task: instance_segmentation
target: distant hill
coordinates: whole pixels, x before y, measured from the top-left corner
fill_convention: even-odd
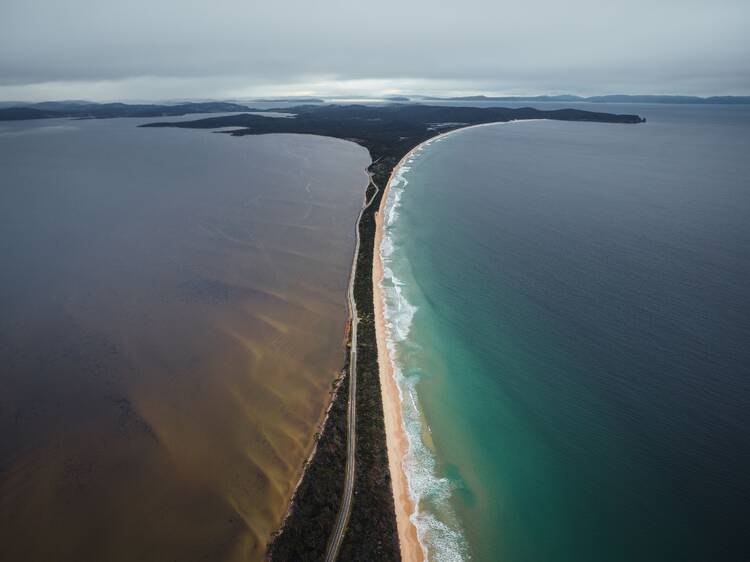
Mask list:
[[[304,104],[311,103],[309,104],[325,103],[325,100],[319,98],[309,97],[291,97],[287,98],[278,98],[256,99],[252,100],[257,103],[299,103]]]
[[[53,111],[47,111],[30,107],[11,107],[9,108],[0,108],[0,121],[6,121],[27,120],[51,118],[62,116],[58,113]]]
[[[8,121],[53,118],[100,118],[177,116],[204,113],[224,113],[254,111],[250,107],[236,103],[222,102],[187,103],[170,105],[109,103],[99,104],[90,102],[72,101],[46,102],[25,105],[18,107],[0,107],[0,121]]]
[[[459,101],[538,102],[578,102],[601,103],[653,103],[676,104],[750,104],[750,96],[718,96],[706,97],[671,95],[626,95],[610,95],[583,97],[572,95],[532,96],[486,96],[482,95],[442,98],[434,97],[426,97],[422,99],[436,100]]]

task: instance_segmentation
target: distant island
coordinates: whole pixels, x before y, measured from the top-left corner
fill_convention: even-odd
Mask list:
[[[254,108],[243,103],[230,101],[190,102],[171,104],[146,104],[100,103],[77,100],[32,103],[16,102],[0,102],[0,121],[5,121],[62,118],[170,117],[204,113],[232,113],[270,110]],[[580,103],[605,104],[609,103],[628,104],[714,104],[731,105],[750,104],[750,96],[716,96],[706,97],[671,95],[610,95],[583,97],[574,95],[502,96],[477,95],[453,97],[387,95],[382,99],[389,104],[410,106],[428,105],[432,102],[483,102]],[[284,98],[258,98],[249,103],[278,104],[296,104],[292,109],[303,111],[305,105],[314,105],[322,109],[343,107],[335,101],[316,97],[288,97]],[[620,121],[602,117],[594,119],[580,115],[567,120],[582,120],[616,122]],[[286,107],[275,110],[289,112],[290,108]],[[479,110],[468,106],[465,110]],[[555,120],[561,117],[544,117]],[[363,107],[359,105],[347,107]]]
[[[428,96],[421,98],[427,100],[460,101],[536,102],[577,102],[600,103],[622,103],[683,104],[750,104],[750,96],[713,96],[707,97],[672,95],[632,95],[617,94],[585,97],[573,95],[510,96],[491,96],[479,95],[443,98]]]
[[[260,98],[252,100],[257,103],[295,103],[299,104],[318,103],[325,103],[325,100],[320,98],[314,97],[289,97],[285,98]]]
[[[156,117],[179,116],[191,114],[255,111],[251,107],[231,102],[193,102],[170,105],[160,104],[97,103],[76,101],[53,101],[7,107],[0,107],[0,121],[32,120],[37,119],[62,118],[94,119],[101,118],[136,117]]]

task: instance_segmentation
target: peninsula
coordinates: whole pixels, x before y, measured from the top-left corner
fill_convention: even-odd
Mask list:
[[[331,405],[317,439],[316,452],[308,462],[282,527],[269,545],[268,557],[272,560],[423,560],[423,555],[409,516],[413,508],[400,467],[405,441],[400,424],[400,408],[393,381],[389,377],[383,341],[382,311],[376,310],[374,295],[381,265],[375,256],[379,209],[391,177],[404,157],[418,145],[431,138],[460,128],[496,122],[539,119],[634,124],[646,121],[638,115],[619,115],[569,109],[546,111],[529,108],[512,109],[407,105],[369,106],[304,105],[282,110],[296,117],[283,119],[245,113],[188,121],[152,123],[141,126],[209,129],[235,128],[221,133],[237,136],[276,133],[314,134],[349,139],[367,148],[372,158],[363,206],[357,225],[359,245],[354,257],[352,287],[356,318],[351,321],[357,339],[350,338],[342,377],[334,383]],[[350,463],[356,466],[352,478],[348,476]],[[356,361],[355,369],[349,369],[350,360]],[[356,426],[356,440],[350,429]]]
[[[529,107],[511,109],[499,107],[486,108],[407,104],[395,104],[382,106],[352,105],[302,105],[293,107],[263,110],[269,112],[277,111],[294,114],[295,118],[279,119],[251,113],[241,113],[177,122],[160,122],[141,125],[145,127],[171,127],[201,129],[236,128],[227,133],[236,136],[281,133],[313,134],[347,139],[360,144],[369,150],[374,162],[385,159],[390,162],[389,171],[401,157],[418,144],[438,134],[466,126],[486,123],[519,120],[541,119],[611,123],[639,123],[646,120],[636,115],[623,115],[574,109],[542,110]],[[375,181],[386,179],[377,177],[381,165],[371,170],[376,174]]]

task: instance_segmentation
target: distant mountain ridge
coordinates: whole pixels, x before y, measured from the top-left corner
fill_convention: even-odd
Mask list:
[[[574,95],[510,96],[491,96],[479,95],[443,98],[435,97],[426,97],[422,99],[437,100],[462,101],[505,101],[568,102],[609,103],[655,103],[678,104],[750,104],[750,96],[714,96],[708,97],[673,95],[637,95],[615,94],[609,95],[582,97]]]
[[[179,116],[202,113],[228,113],[262,111],[241,103],[225,101],[193,102],[151,104],[99,103],[81,100],[65,100],[34,103],[16,102],[0,102],[0,121],[12,121],[57,118],[80,118],[156,117]],[[750,104],[750,96],[716,96],[708,97],[665,95],[609,95],[584,97],[573,95],[509,96],[494,96],[478,95],[454,97],[414,96],[409,97],[394,95],[382,98],[390,103],[417,103],[433,101],[495,102],[555,102],[559,103],[582,102],[603,104],[612,103],[699,104],[703,105],[714,104],[731,105]],[[296,102],[306,104],[327,105],[322,98],[282,98],[253,101],[267,103],[272,102],[285,103]]]
[[[54,118],[97,118],[177,116],[202,113],[235,112],[255,111],[246,105],[228,102],[214,102],[184,103],[168,105],[152,104],[97,103],[81,101],[51,101],[11,107],[0,107],[0,121],[28,120]]]
[[[314,97],[283,97],[279,98],[263,98],[253,99],[252,101],[259,103],[291,103],[318,104],[325,103],[325,99]]]

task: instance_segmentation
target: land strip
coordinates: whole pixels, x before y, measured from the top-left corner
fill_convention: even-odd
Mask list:
[[[349,300],[356,332],[347,357],[354,365],[341,391],[336,394],[315,454],[307,467],[282,531],[269,546],[269,558],[276,560],[323,560],[330,540],[341,541],[336,559],[345,561],[366,560],[401,560],[398,526],[396,521],[393,489],[386,434],[373,293],[373,272],[376,232],[376,218],[388,181],[399,161],[414,147],[438,134],[473,125],[515,120],[544,119],[614,123],[641,123],[643,119],[635,115],[617,115],[576,110],[541,111],[530,108],[515,109],[398,105],[385,107],[351,106],[302,106],[283,110],[297,115],[293,119],[275,119],[249,114],[214,117],[192,121],[154,123],[144,126],[212,129],[235,126],[225,134],[236,136],[275,133],[300,133],[338,137],[356,142],[368,149],[373,160],[368,170],[371,177],[358,223],[359,245],[356,255]],[[347,425],[347,410],[351,415],[351,425]],[[347,458],[353,463],[347,469]]]

